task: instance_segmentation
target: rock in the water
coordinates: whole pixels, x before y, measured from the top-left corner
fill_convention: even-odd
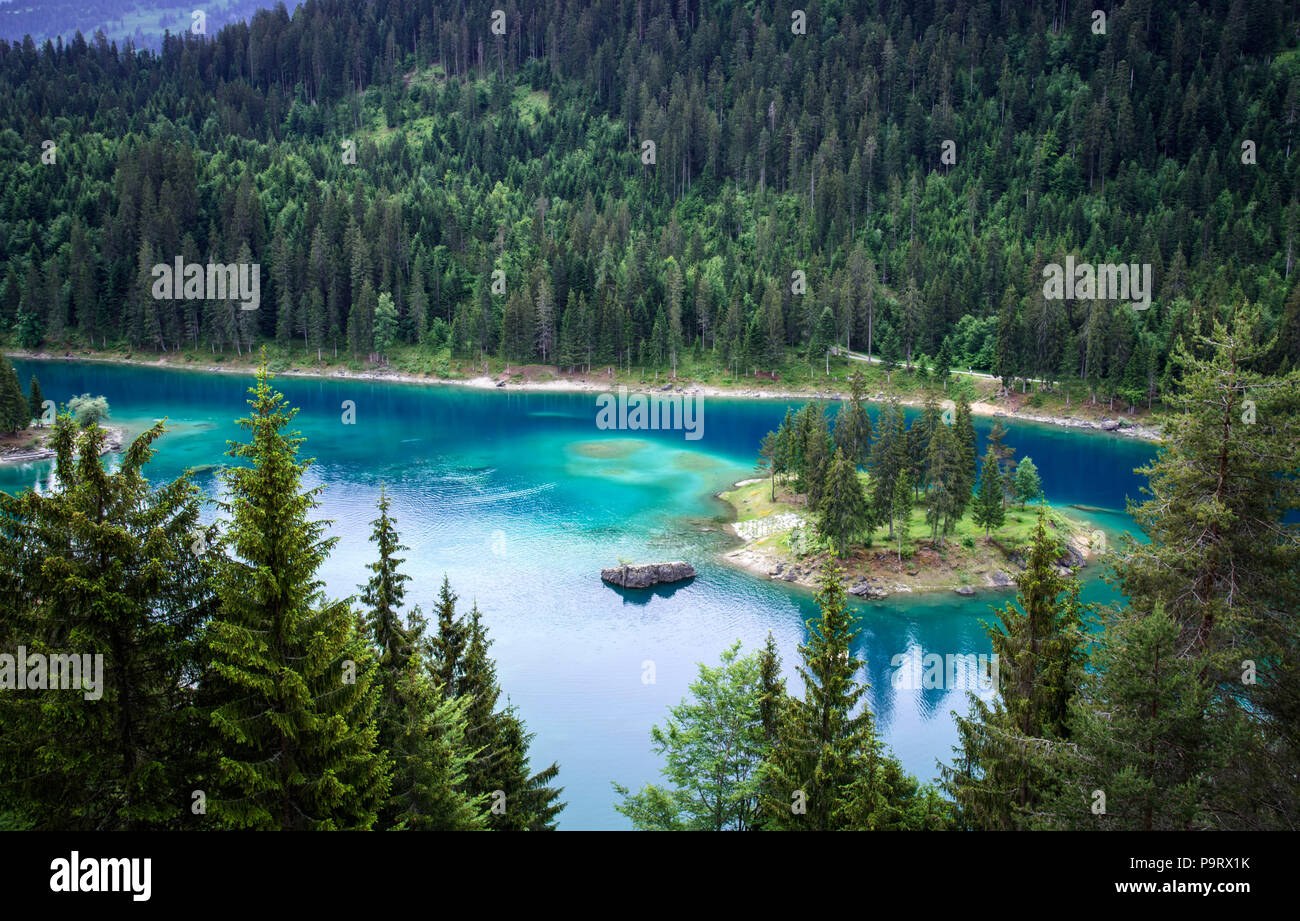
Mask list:
[[[605,582],[625,588],[647,588],[660,584],[674,583],[694,578],[697,573],[690,564],[679,561],[672,562],[622,566],[602,569],[600,578]]]
[[[972,596],[976,594],[975,590],[969,586],[960,586],[955,589],[955,591],[958,595],[967,596]]]
[[[1116,431],[1122,426],[1119,420],[1103,420],[1100,424],[1100,429],[1107,431]]]

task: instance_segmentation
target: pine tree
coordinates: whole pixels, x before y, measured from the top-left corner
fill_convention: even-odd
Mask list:
[[[201,685],[210,717],[218,762],[208,811],[222,826],[259,829],[366,829],[372,827],[389,791],[388,764],[376,746],[374,660],[349,604],[324,598],[317,572],[335,541],[324,537],[325,523],[309,520],[319,489],[304,490],[300,484],[307,465],[296,460],[302,437],[281,431],[297,414],[269,384],[270,376],[263,362],[248,400],[253,411],[238,423],[252,434],[249,443],[233,443],[229,455],[252,462],[226,471],[229,500],[223,504],[231,517],[226,543],[231,555],[221,561],[216,581],[219,606],[205,637],[210,663]]]
[[[898,563],[902,563],[902,546],[909,536],[911,515],[913,510],[914,494],[909,472],[904,468],[894,481],[890,514],[893,529],[897,542]]]
[[[992,449],[998,460],[999,483],[1003,490],[1002,501],[1005,506],[1005,496],[1010,490],[1013,481],[1014,457],[1015,449],[1002,443],[1008,432],[1000,420],[995,420],[986,438],[986,446]]]
[[[896,517],[894,511],[894,483],[907,468],[906,445],[903,411],[896,401],[892,401],[883,412],[871,453],[872,521],[874,527],[887,521],[889,525],[889,540],[894,540]]]
[[[779,722],[779,717],[786,700],[786,691],[785,682],[781,675],[781,662],[773,635],[769,630],[761,655],[759,668],[761,692],[760,705],[760,718],[769,744],[775,744]]]
[[[1005,520],[1005,511],[1003,505],[1003,497],[1004,491],[997,456],[993,446],[989,445],[980,470],[979,490],[975,498],[972,513],[972,519],[976,525],[985,529],[987,538],[993,529],[1001,528]]]
[[[768,470],[770,478],[770,499],[775,502],[775,479],[778,465],[779,443],[777,433],[769,431],[764,437],[761,443],[759,452],[760,460],[759,468]]]
[[[44,396],[41,390],[37,377],[34,373],[31,378],[29,390],[30,394],[28,402],[30,417],[35,420],[38,426],[42,425],[41,420],[44,414]]]
[[[1214,798],[1206,804],[1224,826],[1244,828],[1295,827],[1300,821],[1300,806],[1290,794],[1300,763],[1300,648],[1294,627],[1300,593],[1300,528],[1294,521],[1300,506],[1300,483],[1295,476],[1295,446],[1300,443],[1300,371],[1268,377],[1255,370],[1272,345],[1256,338],[1261,322],[1256,307],[1237,308],[1227,322],[1213,320],[1210,334],[1198,339],[1204,358],[1180,346],[1175,361],[1184,370],[1179,386],[1169,390],[1164,442],[1155,460],[1139,471],[1149,478],[1150,499],[1129,509],[1150,541],[1126,541],[1114,565],[1120,587],[1135,610],[1161,610],[1179,626],[1182,655],[1199,659],[1201,680],[1213,689],[1220,725],[1245,718],[1255,731],[1237,743],[1237,754],[1213,784]]]
[[[80,675],[87,692],[4,691],[0,696],[0,813],[13,810],[36,828],[65,830],[174,829],[192,825],[190,790],[202,789],[206,768],[197,755],[200,728],[192,717],[198,663],[197,642],[202,623],[212,614],[212,558],[202,541],[195,547],[202,496],[186,478],[151,486],[143,473],[164,427],[160,421],[132,442],[116,471],[108,473],[99,460],[107,435],[97,424],[80,429],[65,413],[57,418],[51,438],[58,490],[0,496],[0,587],[5,599],[5,615],[0,620],[0,649],[50,655],[102,656],[102,668]]]
[[[940,822],[933,795],[904,773],[877,737],[871,712],[861,703],[867,687],[855,677],[863,664],[851,651],[857,631],[847,607],[840,571],[828,562],[823,568],[817,602],[822,611],[819,620],[808,622],[808,640],[798,648],[802,662],[798,669],[805,686],[805,698],[789,697],[781,714],[778,739],[765,766],[763,806],[768,815],[765,827],[784,830],[866,830],[928,827]]]
[[[964,392],[958,394],[953,431],[959,452],[959,469],[960,479],[956,487],[957,505],[955,516],[958,520],[963,517],[972,500],[972,492],[975,484],[977,459],[976,450],[977,444],[969,400]]]
[[[466,790],[468,768],[478,752],[467,747],[469,699],[443,698],[430,674],[423,619],[417,609],[404,624],[400,612],[408,578],[399,568],[403,560],[394,555],[406,549],[400,543],[386,493],[382,491],[378,505],[380,517],[373,522],[372,539],[379,557],[367,567],[373,572],[360,597],[367,610],[371,640],[378,652],[376,683],[378,694],[376,717],[379,747],[388,753],[392,767],[391,796],[379,812],[378,827],[411,830],[473,830],[486,827],[486,796],[471,796]]]
[[[804,442],[800,489],[807,494],[809,508],[814,509],[819,508],[830,467],[833,447],[827,418],[824,410],[819,405],[808,410],[808,425]]]
[[[943,769],[945,788],[955,802],[962,827],[989,830],[1028,828],[1035,805],[1056,794],[1061,780],[1033,751],[1040,741],[1069,739],[1069,705],[1079,687],[1085,655],[1082,625],[1089,608],[1079,601],[1079,581],[1057,573],[1060,545],[1048,531],[1046,513],[1041,510],[1031,539],[1026,569],[1019,578],[1016,602],[998,611],[998,624],[987,627],[996,660],[997,696],[992,705],[971,693],[971,710],[967,717],[957,717],[959,740],[957,763]]]
[[[941,535],[949,533],[955,525],[956,517],[961,504],[961,490],[964,484],[961,468],[961,454],[950,427],[940,422],[934,429],[926,455],[926,464],[928,480],[926,498],[926,520],[932,527],[931,540],[937,544]]]
[[[25,430],[31,422],[29,401],[22,391],[16,371],[6,357],[0,355],[0,433],[9,434]]]
[[[1147,615],[1130,610],[1114,616],[1102,634],[1084,688],[1072,710],[1070,746],[1041,747],[1035,753],[1047,771],[1063,780],[1037,808],[1041,825],[1051,828],[1149,831],[1158,830],[1209,830],[1219,827],[1204,807],[1218,772],[1240,754],[1219,722],[1229,714],[1214,714],[1210,687],[1200,677],[1206,663],[1184,654],[1178,624],[1159,608]]]
[[[842,449],[849,460],[857,467],[864,467],[868,462],[870,452],[872,429],[870,419],[862,402],[865,390],[865,380],[860,369],[855,369],[850,379],[850,400],[839,409],[834,428],[834,439],[836,447]]]
[[[390,503],[385,489],[381,488],[377,507],[381,516],[372,522],[371,542],[376,545],[379,559],[366,565],[373,574],[361,591],[360,600],[366,607],[371,630],[380,656],[379,662],[381,669],[390,663],[395,667],[403,666],[413,653],[411,638],[402,624],[400,612],[405,594],[405,585],[411,579],[398,568],[404,560],[394,555],[406,549],[400,542],[393,519],[388,515]]]
[[[836,326],[834,314],[831,308],[827,306],[823,310],[817,324],[809,346],[809,361],[825,358],[825,373],[829,376],[829,361],[830,353],[836,342]]]
[[[853,539],[861,532],[867,523],[869,511],[865,494],[855,466],[838,447],[834,453],[827,476],[819,510],[818,530],[820,534],[829,539],[836,555],[841,558],[847,556]]]
[[[465,788],[473,797],[487,796],[488,827],[493,830],[552,830],[564,804],[558,801],[561,789],[550,785],[560,769],[554,764],[534,774],[530,773],[528,750],[531,738],[512,706],[497,708],[501,690],[497,682],[495,665],[487,653],[491,643],[476,606],[465,616],[457,616],[455,609],[457,599],[445,577],[438,604],[438,633],[432,638],[433,656],[431,670],[442,697],[467,699],[465,745],[477,753],[466,766]]]

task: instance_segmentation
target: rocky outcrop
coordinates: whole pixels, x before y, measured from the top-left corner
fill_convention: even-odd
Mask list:
[[[868,580],[862,579],[857,582],[848,589],[849,594],[870,600],[880,600],[888,597],[890,593],[882,587],[874,585]]]
[[[696,572],[690,564],[679,561],[638,565],[627,565],[602,569],[601,578],[604,582],[624,588],[636,589],[647,588],[662,584],[681,582],[696,577]]]

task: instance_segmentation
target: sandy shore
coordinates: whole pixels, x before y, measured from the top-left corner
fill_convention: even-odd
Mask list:
[[[678,392],[706,397],[737,399],[804,400],[812,399],[845,400],[846,394],[828,390],[806,390],[731,388],[697,384],[619,385],[595,375],[559,378],[543,381],[513,381],[505,374],[456,379],[386,370],[356,371],[341,369],[320,370],[293,368],[275,372],[275,376],[350,380],[518,391],[563,392],[607,392],[614,386],[626,386],[631,393]],[[1027,422],[1103,432],[1154,441],[1161,439],[1156,427],[1128,422],[1120,415],[1098,421],[1070,416],[1056,416],[1016,411],[989,402],[975,402],[970,405],[973,415],[1002,418],[1010,422]],[[6,353],[11,357],[36,360],[92,361],[179,370],[246,375],[251,373],[253,366],[246,364],[229,365],[173,362],[164,357],[150,361],[89,355],[64,355],[16,350]],[[877,404],[886,400],[883,392],[866,396],[868,401]],[[913,407],[922,405],[919,400],[900,400],[901,405]]]

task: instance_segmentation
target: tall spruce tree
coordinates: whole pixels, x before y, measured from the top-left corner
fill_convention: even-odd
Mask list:
[[[1083,621],[1089,609],[1079,601],[1079,581],[1057,573],[1060,545],[1048,529],[1045,511],[1041,510],[1031,539],[1026,570],[1020,575],[1017,601],[998,612],[998,624],[986,626],[996,658],[997,694],[991,705],[972,693],[970,715],[956,718],[959,737],[955,765],[943,767],[944,786],[955,803],[961,827],[988,830],[1031,827],[1036,806],[1057,793],[1061,780],[1033,751],[1042,741],[1069,739],[1069,705],[1081,682],[1084,657]]]
[[[909,538],[910,522],[914,501],[913,490],[909,471],[905,469],[899,473],[894,483],[890,516],[895,534],[898,563],[902,563],[902,545]]]
[[[842,559],[848,555],[852,542],[867,524],[869,511],[866,497],[855,466],[842,449],[836,448],[831,462],[819,510],[818,531],[831,542],[835,554]]]
[[[933,430],[927,451],[925,469],[928,478],[926,496],[926,518],[931,527],[931,541],[939,547],[939,539],[953,530],[960,510],[963,506],[962,491],[966,484],[961,450],[955,438],[951,427],[940,422]]]
[[[191,823],[190,791],[201,784],[206,770],[198,755],[201,729],[191,715],[199,669],[196,642],[202,622],[212,613],[211,575],[213,558],[204,541],[195,542],[202,499],[197,489],[184,477],[151,488],[143,473],[164,428],[160,421],[132,442],[115,473],[106,472],[100,458],[107,436],[96,424],[80,429],[66,413],[57,418],[52,436],[58,489],[10,496],[0,492],[0,587],[5,599],[5,615],[0,618],[0,647],[11,653],[20,644],[29,652],[53,656],[102,657],[102,665],[76,676],[61,666],[60,675],[79,678],[82,687],[50,693],[35,689],[0,692],[0,809],[39,829],[77,830],[182,828]]]
[[[44,397],[37,376],[33,374],[30,381],[28,403],[30,416],[38,426],[43,426],[42,419],[44,415]]]
[[[1238,758],[1241,720],[1228,713],[1215,714],[1211,688],[1200,677],[1205,664],[1199,657],[1185,655],[1177,623],[1159,608],[1146,615],[1131,609],[1116,613],[1100,636],[1082,691],[1072,706],[1070,745],[1039,745],[1031,750],[1042,772],[1061,779],[1036,806],[1036,824],[1049,828],[1122,830],[1207,830],[1221,827],[1206,807],[1215,777],[1228,762]]]
[[[1199,659],[1201,681],[1213,689],[1220,726],[1235,725],[1236,715],[1255,727],[1213,785],[1213,800],[1206,805],[1225,826],[1243,828],[1300,827],[1300,805],[1293,793],[1300,766],[1300,533],[1295,516],[1300,507],[1300,479],[1296,475],[1295,446],[1300,443],[1300,372],[1269,376],[1260,372],[1272,343],[1259,340],[1259,309],[1245,305],[1212,322],[1209,335],[1197,338],[1197,352],[1180,346],[1175,360],[1183,370],[1180,386],[1170,389],[1164,439],[1156,459],[1141,470],[1149,479],[1150,500],[1129,507],[1149,541],[1126,541],[1114,563],[1120,587],[1135,609],[1153,611],[1158,607],[1179,626],[1181,655]]]
[[[325,523],[308,519],[320,488],[303,490],[301,479],[309,463],[297,460],[302,437],[282,431],[297,414],[272,387],[264,362],[250,391],[251,413],[238,423],[251,434],[250,442],[231,442],[230,456],[250,463],[225,471],[229,499],[221,504],[231,517],[215,585],[220,605],[204,636],[210,659],[201,686],[211,724],[217,763],[208,813],[224,827],[262,829],[369,829],[388,796],[390,779],[386,759],[376,745],[374,663],[365,634],[347,602],[326,599],[317,572],[336,540],[324,537]]]
[[[487,796],[488,827],[493,830],[554,830],[556,818],[565,805],[559,799],[562,789],[551,785],[560,770],[554,763],[541,771],[531,774],[528,749],[533,736],[526,729],[512,706],[498,707],[501,689],[497,681],[495,664],[487,653],[491,643],[476,605],[465,616],[455,613],[457,599],[445,576],[438,603],[438,632],[432,639],[432,671],[442,697],[467,699],[465,744],[476,753],[467,765],[465,788],[474,797]]]
[[[395,555],[407,549],[400,542],[386,492],[382,490],[378,502],[379,518],[373,521],[371,538],[379,557],[367,566],[373,574],[362,588],[361,601],[366,607],[371,640],[377,651],[376,683],[378,694],[376,717],[378,748],[388,753],[393,770],[390,797],[379,811],[378,827],[411,830],[474,830],[486,827],[486,796],[471,796],[466,789],[468,768],[477,752],[467,747],[469,699],[443,698],[432,678],[423,616],[416,609],[404,621],[401,611],[408,576],[399,570],[403,560]]]
[[[861,369],[855,369],[850,378],[850,398],[838,411],[834,428],[834,438],[835,446],[842,450],[855,467],[864,467],[868,462],[870,453],[872,429],[870,418],[863,403],[866,383]]]
[[[896,516],[894,512],[894,483],[907,467],[906,443],[903,411],[896,401],[892,401],[882,412],[871,454],[871,517],[873,528],[887,522],[889,526],[888,539],[894,540]]]
[[[1003,504],[1004,491],[997,456],[994,449],[990,444],[981,466],[978,492],[974,500],[972,519],[976,525],[985,529],[987,538],[993,530],[1001,527],[1005,521],[1005,510]]]
[[[814,406],[810,411],[803,456],[804,461],[800,485],[801,490],[806,493],[809,507],[814,510],[819,508],[831,467],[831,463],[833,447],[826,412],[819,406]]]
[[[828,562],[823,567],[817,601],[821,609],[820,619],[808,622],[808,640],[799,647],[801,662],[798,670],[806,688],[804,698],[788,697],[780,719],[777,741],[766,764],[763,803],[769,828],[781,830],[852,830],[915,829],[942,826],[946,819],[934,793],[907,776],[876,735],[873,716],[862,700],[868,686],[856,680],[863,663],[851,651],[857,630],[847,606],[840,570]]]
[[[31,422],[30,405],[28,399],[23,393],[16,371],[6,357],[0,355],[0,433],[9,434],[25,430]]]
[[[972,501],[972,494],[976,478],[977,455],[976,450],[977,442],[969,400],[963,391],[957,398],[953,433],[958,447],[960,460],[958,466],[960,478],[955,487],[957,504],[954,517],[959,520],[964,516]]]

